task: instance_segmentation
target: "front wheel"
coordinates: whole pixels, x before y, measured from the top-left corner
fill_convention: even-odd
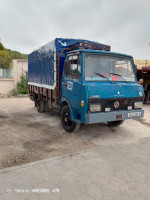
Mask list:
[[[120,120],[118,121],[111,121],[106,123],[110,126],[118,126],[123,124],[124,122],[124,120]]]
[[[74,132],[78,130],[80,126],[80,124],[75,122],[70,119],[70,109],[68,105],[67,105],[63,107],[61,111],[61,115],[60,116],[62,125],[64,129],[68,132]]]

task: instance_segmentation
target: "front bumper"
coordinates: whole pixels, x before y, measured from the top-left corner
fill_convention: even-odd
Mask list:
[[[85,124],[90,124],[103,122],[114,121],[130,119],[136,118],[140,118],[144,116],[144,110],[140,109],[137,110],[125,111],[126,110],[118,111],[103,112],[95,113],[87,113],[86,116],[85,120]],[[122,115],[122,118],[120,119],[116,119],[118,115]]]

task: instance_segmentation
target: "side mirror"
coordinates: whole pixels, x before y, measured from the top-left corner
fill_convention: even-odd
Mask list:
[[[69,70],[70,61],[66,60],[64,61],[63,74],[63,75],[68,74]]]

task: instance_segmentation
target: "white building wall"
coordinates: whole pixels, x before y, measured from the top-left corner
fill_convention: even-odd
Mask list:
[[[4,94],[8,94],[10,91],[14,89],[14,79],[0,79],[0,96]]]
[[[15,88],[17,86],[17,82],[21,81],[20,80],[21,75],[26,71],[28,71],[28,61],[26,60],[22,60],[14,59],[13,62],[13,70],[14,84]]]
[[[23,72],[28,71],[28,62],[27,60],[19,59],[15,59],[12,61],[11,68],[13,68],[13,77],[12,79],[8,79],[0,78],[0,95],[1,95],[5,94],[4,95],[8,94],[11,90],[15,89],[17,85],[17,82],[21,81],[20,80],[20,78],[23,73]]]

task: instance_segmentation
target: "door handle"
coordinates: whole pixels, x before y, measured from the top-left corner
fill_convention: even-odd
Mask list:
[[[63,82],[62,82],[62,86],[66,87],[67,85],[67,83]]]

